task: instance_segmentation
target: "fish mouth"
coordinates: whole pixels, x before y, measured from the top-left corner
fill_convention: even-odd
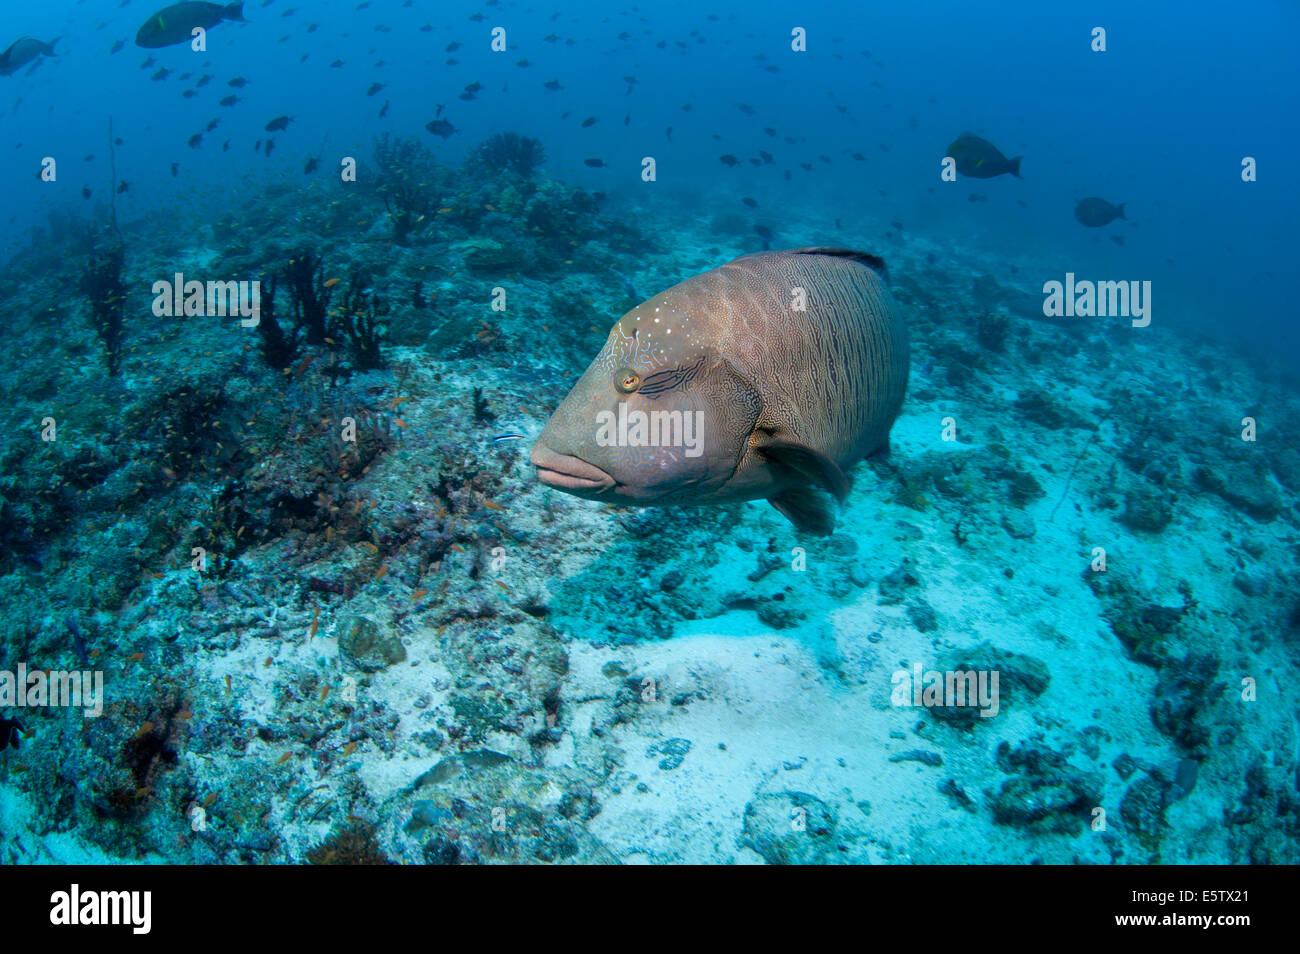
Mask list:
[[[538,479],[546,485],[570,492],[597,493],[613,487],[616,482],[609,474],[592,464],[572,455],[559,453],[537,443],[532,449],[530,459],[537,472]]]

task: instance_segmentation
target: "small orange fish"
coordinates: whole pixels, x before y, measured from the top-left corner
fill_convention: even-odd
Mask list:
[[[317,632],[319,627],[319,606],[314,609],[314,616],[309,631],[309,643]]]
[[[145,658],[145,654],[142,652],[137,652],[132,654],[127,658],[129,662],[141,662]]]
[[[465,551],[463,547],[458,544],[454,543],[448,548],[453,551],[459,553],[464,553]]]
[[[350,756],[356,749],[358,743],[354,740],[347,743],[342,752],[343,756]]]
[[[268,656],[264,662],[264,668],[269,668],[273,663],[272,657]]]
[[[137,733],[137,736],[143,736],[149,734],[152,730],[155,724],[151,721],[146,721],[140,728]]]
[[[388,566],[381,566],[374,576],[373,579],[377,581],[383,578],[388,572]]]
[[[328,288],[340,282],[342,280],[336,277],[326,280],[323,286]]]
[[[400,418],[394,417],[393,422],[397,427],[405,428],[408,426],[407,422]]]
[[[500,587],[507,592],[512,592],[511,588],[507,584],[502,581],[493,581]]]
[[[442,207],[437,210],[439,214],[444,214],[448,213],[452,211],[452,207]]]
[[[100,654],[101,654],[101,650],[97,647],[90,651],[89,656],[91,660],[97,659]]]
[[[202,804],[203,808],[209,808],[218,799],[218,792],[211,792],[204,800]]]
[[[489,499],[484,499],[482,502],[484,507],[490,510],[499,511],[503,511],[504,507]]]
[[[379,553],[380,548],[374,544],[368,541],[361,541],[363,546],[367,547],[373,552]]]
[[[289,760],[292,756],[292,752],[285,752],[279,759],[276,764],[278,765],[282,765]]]
[[[411,596],[411,600],[419,600],[428,594],[429,590],[425,588],[421,588],[414,591]]]
[[[327,684],[322,687],[319,701],[323,702],[329,694],[331,687]]]
[[[408,396],[402,396],[400,397],[395,397],[391,403],[390,402],[389,410],[394,410],[401,404],[414,399]]]
[[[225,677],[226,693],[231,695],[232,689],[232,684],[231,675],[227,674]]]

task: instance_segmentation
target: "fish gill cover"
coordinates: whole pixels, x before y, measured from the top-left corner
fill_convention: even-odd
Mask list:
[[[242,4],[51,1],[8,9],[0,42],[3,352],[0,356],[0,859],[5,862],[342,863],[1275,863],[1300,862],[1297,701],[1300,424],[1293,273],[1296,138],[1295,7],[1247,1],[1224,35],[1209,4],[978,5],[647,5],[258,0]]]

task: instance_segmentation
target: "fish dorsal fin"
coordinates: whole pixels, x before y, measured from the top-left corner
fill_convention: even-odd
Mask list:
[[[868,267],[879,274],[884,280],[888,282],[888,272],[884,260],[877,256],[857,250],[840,247],[805,247],[792,250],[789,254],[812,255],[823,255],[850,259]]]
[[[773,438],[759,445],[759,450],[766,458],[774,463],[797,473],[813,484],[826,490],[842,502],[847,496],[851,485],[849,480],[837,463],[822,453],[798,442],[780,438]]]
[[[810,488],[791,488],[774,497],[769,499],[769,503],[788,519],[800,531],[819,536],[828,536],[833,532],[835,525],[834,517],[824,498]]]

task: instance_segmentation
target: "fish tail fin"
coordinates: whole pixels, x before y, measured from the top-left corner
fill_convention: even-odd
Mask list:
[[[1023,156],[1018,156],[1008,160],[1008,171],[1014,176],[1021,179],[1020,170],[1020,164]]]
[[[1117,207],[1117,216],[1122,219],[1126,219],[1125,211],[1124,211],[1126,203],[1120,203]]]
[[[834,532],[835,518],[826,501],[810,488],[789,488],[776,496],[769,499],[769,503],[793,523],[797,530],[816,536],[829,536]]]
[[[235,2],[227,4],[222,12],[222,19],[236,21],[241,21],[246,22],[243,12],[244,2]]]
[[[47,44],[43,54],[47,56],[55,56],[54,46],[62,38],[60,37],[56,37]]]

